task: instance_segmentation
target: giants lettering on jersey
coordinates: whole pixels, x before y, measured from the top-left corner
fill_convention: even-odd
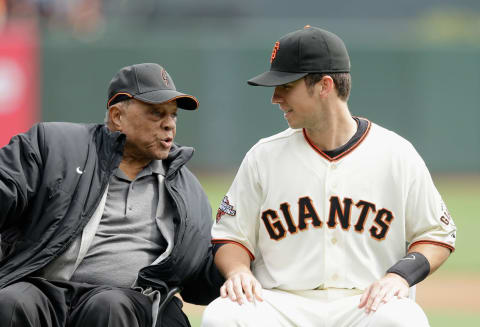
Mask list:
[[[363,233],[368,216],[372,215],[373,219],[373,223],[367,230],[371,237],[379,241],[386,239],[392,220],[395,218],[390,210],[383,208],[377,211],[375,204],[362,200],[355,203],[351,198],[345,198],[341,202],[338,196],[332,196],[330,199],[330,206],[328,218],[326,222],[327,227],[332,229],[338,227],[346,231],[352,229],[359,233]],[[272,239],[277,241],[286,237],[287,233],[294,234],[308,229],[310,224],[314,228],[323,228],[323,223],[318,214],[311,198],[307,196],[299,198],[298,203],[298,217],[293,217],[290,204],[286,201],[279,206],[281,217],[276,210],[270,209],[263,211],[261,218],[269,235]],[[353,205],[358,208],[359,212],[356,217],[352,217],[352,209]]]

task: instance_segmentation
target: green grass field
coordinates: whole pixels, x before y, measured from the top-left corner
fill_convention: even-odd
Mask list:
[[[457,226],[457,233],[456,250],[441,269],[450,272],[468,272],[480,274],[480,256],[478,252],[479,246],[478,242],[480,227],[480,176],[453,176],[439,177],[434,178],[438,189],[442,196]]]
[[[442,310],[433,309],[425,310],[430,323],[431,327],[449,327],[453,326],[458,327],[475,327],[480,326],[480,313],[466,312],[457,312],[453,310],[446,311]],[[195,326],[200,326],[199,323]]]
[[[436,274],[447,274],[451,275],[466,273],[480,277],[480,259],[478,242],[480,227],[480,175],[462,176],[450,175],[446,176],[434,176],[434,181],[444,200],[457,226],[457,236],[456,251],[441,268]],[[430,321],[431,327],[449,327],[453,326],[464,327],[480,326],[480,302],[475,311],[446,310],[431,308],[425,310]],[[206,191],[213,209],[214,216],[217,208],[233,179],[233,174],[214,175],[198,174],[199,179]],[[200,326],[200,315],[187,312],[193,327]],[[449,302],[448,294],[445,294],[445,302]]]

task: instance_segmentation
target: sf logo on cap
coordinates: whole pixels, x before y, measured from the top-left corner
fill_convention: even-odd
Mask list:
[[[273,61],[276,57],[277,52],[279,49],[279,45],[281,44],[277,41],[274,46],[272,52],[270,60],[270,63],[274,62]]]
[[[166,71],[167,70],[163,69],[161,71],[161,76],[166,86],[169,86],[169,83]]]

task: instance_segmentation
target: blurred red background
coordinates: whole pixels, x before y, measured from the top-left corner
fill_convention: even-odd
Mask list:
[[[34,123],[38,120],[40,116],[39,111],[40,107],[39,90],[38,48],[37,31],[35,25],[27,22],[11,22],[0,31],[0,147],[8,143],[10,138],[14,135],[27,130]]]

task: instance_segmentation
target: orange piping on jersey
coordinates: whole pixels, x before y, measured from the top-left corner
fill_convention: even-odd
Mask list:
[[[415,245],[420,244],[431,244],[444,247],[450,249],[453,253],[455,250],[455,248],[448,244],[440,242],[434,241],[427,240],[423,241],[418,241],[413,243],[409,246],[408,250]]]
[[[213,244],[225,244],[229,243],[237,245],[244,249],[248,254],[252,262],[255,258],[253,254],[242,244],[238,242],[232,240],[224,239],[214,239],[210,242]]]
[[[303,134],[305,138],[311,147],[322,156],[329,161],[336,161],[340,159],[350,153],[360,145],[363,141],[369,132],[371,127],[371,123],[368,119],[364,119],[367,120],[368,125],[364,133],[357,142],[348,149],[342,153],[332,158],[327,155],[320,149],[315,145],[313,143],[309,138],[306,132],[305,128],[303,128]]]
[[[107,104],[107,109],[110,105],[111,101],[117,97],[117,96],[121,95],[125,95],[129,97],[129,98],[133,98],[133,96],[131,94],[123,92],[119,92],[121,93],[116,93],[115,95],[110,98]]]

